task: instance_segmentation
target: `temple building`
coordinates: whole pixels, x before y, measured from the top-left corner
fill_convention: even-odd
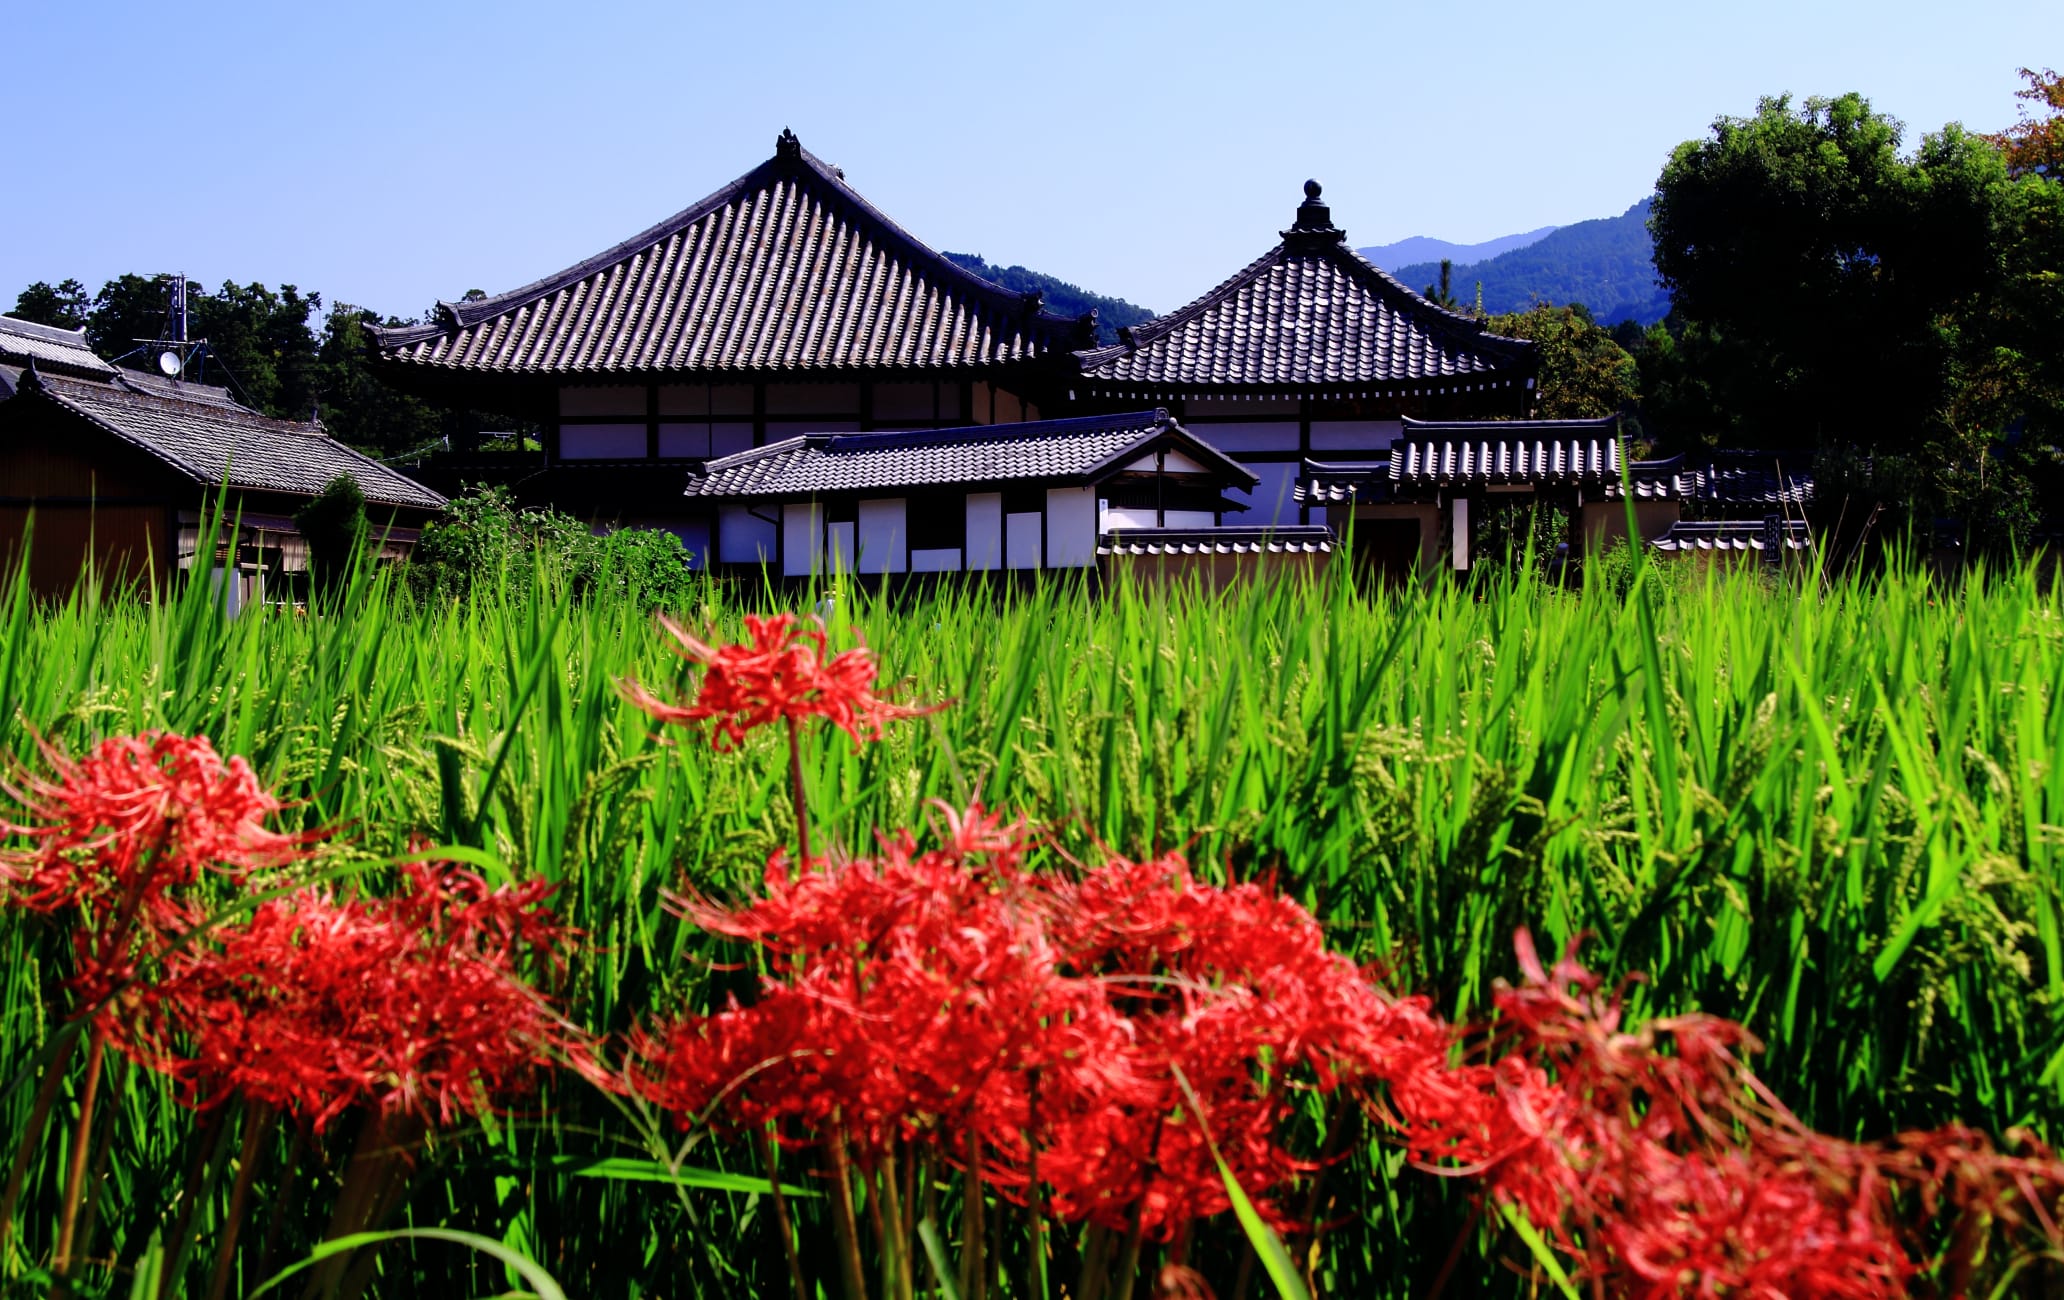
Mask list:
[[[1490,420],[1529,415],[1538,365],[1534,343],[1490,334],[1478,320],[1439,307],[1359,256],[1333,222],[1318,182],[1308,181],[1293,222],[1275,247],[1187,306],[1124,332],[1115,346],[1080,352],[1071,399],[1095,409],[1165,403],[1194,433],[1248,465],[1259,476],[1242,523],[1279,524],[1325,522],[1299,501],[1295,489],[1302,461],[1367,462],[1381,459],[1404,434],[1405,420]]]
[[[749,505],[715,488],[801,435],[812,456],[855,454],[845,435],[966,428],[1161,409],[1184,436],[1244,472],[1202,488],[1204,504],[1173,507],[1124,475],[1098,487],[1098,532],[1129,532],[1108,556],[1167,554],[1139,530],[1323,526],[1327,512],[1301,503],[1295,488],[1303,460],[1381,463],[1409,419],[1501,419],[1529,413],[1537,364],[1533,343],[1491,335],[1474,319],[1439,308],[1357,255],[1311,182],[1290,226],[1269,251],[1190,304],[1096,347],[1093,318],[1066,319],[962,269],[896,225],[784,130],[771,159],[688,209],[559,273],[496,296],[440,304],[425,324],[375,331],[379,363],[389,379],[428,397],[537,424],[544,431],[542,464],[526,468],[521,495],[606,525],[667,526],[711,564],[752,564],[792,553],[764,501]],[[950,456],[944,442],[906,447],[903,460]],[[1431,523],[1419,544],[1431,554],[1445,537]],[[837,553],[829,532],[810,554]],[[999,475],[994,493],[1018,491]]]
[[[1056,368],[1071,366],[1071,350],[1094,341],[1093,322],[1049,315],[1036,297],[1011,293],[962,269],[904,231],[846,183],[842,171],[813,156],[784,130],[772,158],[692,206],[611,248],[524,287],[469,301],[441,302],[426,324],[375,331],[380,363],[390,379],[424,396],[537,423],[544,431],[544,468],[524,486],[527,496],[605,524],[645,524],[675,528],[692,551],[707,554],[714,540],[710,516],[687,507],[682,486],[708,463],[802,435],[921,429],[1038,420]]]

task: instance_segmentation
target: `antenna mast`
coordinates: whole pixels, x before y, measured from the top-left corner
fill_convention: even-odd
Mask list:
[[[133,340],[146,348],[156,350],[155,362],[161,373],[172,380],[184,379],[189,361],[197,357],[206,346],[206,340],[190,339],[189,332],[188,281],[184,274],[172,274],[164,277],[168,284],[169,296],[164,337]]]

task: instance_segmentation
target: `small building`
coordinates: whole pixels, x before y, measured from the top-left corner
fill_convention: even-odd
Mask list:
[[[834,571],[870,575],[991,571],[1072,570],[1097,564],[1100,538],[1122,528],[1131,536],[1216,527],[1240,506],[1224,496],[1228,489],[1252,489],[1256,477],[1158,410],[1113,415],[911,431],[807,433],[713,460],[687,483],[687,500],[715,513],[717,558],[724,564],[767,565],[789,578]]]
[[[1259,477],[1244,523],[1321,523],[1321,513],[1303,503],[1295,491],[1303,461],[1380,462],[1415,420],[1502,420],[1526,417],[1531,411],[1539,357],[1534,342],[1491,334],[1475,318],[1441,308],[1361,257],[1351,246],[1311,180],[1292,223],[1276,245],[1189,305],[1122,333],[1117,345],[1076,353],[1080,374],[1070,385],[1071,410],[1128,409],[1148,403],[1166,405],[1195,434],[1247,465]]]
[[[1396,443],[1380,457],[1356,461],[1304,461],[1297,490],[1298,500],[1311,511],[1321,511],[1343,543],[1351,536],[1356,565],[1394,577],[1443,564],[1458,570],[1469,569],[1471,527],[1485,510],[1539,502],[1561,506],[1575,518],[1619,483],[1622,466],[1616,419],[1537,421],[1422,421],[1405,418]]]
[[[792,132],[782,131],[771,158],[693,205],[609,249],[523,287],[475,300],[443,302],[423,325],[374,330],[379,368],[394,383],[428,397],[537,423],[544,431],[544,466],[519,485],[520,496],[602,523],[674,528],[699,556],[711,550],[711,520],[682,498],[681,483],[703,466],[798,436],[1013,423],[1055,414],[1042,399],[1073,349],[1094,342],[1094,323],[1045,313],[1037,296],[1012,293],[959,267],[906,232],[848,185],[842,171],[807,152]]]
[[[437,493],[326,436],[319,423],[273,420],[240,405],[224,389],[104,366],[95,378],[74,377],[92,368],[74,357],[45,368],[51,358],[25,355],[20,341],[45,342],[18,322],[0,317],[0,357],[12,395],[0,403],[0,550],[13,557],[28,542],[30,583],[38,593],[59,597],[71,589],[88,560],[108,579],[146,578],[163,586],[175,572],[206,568],[217,574],[232,609],[250,601],[292,598],[307,568],[307,552],[291,515],[340,474],[355,480],[368,501],[370,523],[386,557],[407,553],[424,522],[446,504]],[[219,539],[213,556],[198,555],[203,517],[218,501],[237,522],[237,537]],[[12,368],[15,356],[32,363]]]

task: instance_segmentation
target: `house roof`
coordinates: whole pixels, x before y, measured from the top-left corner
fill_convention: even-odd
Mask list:
[[[1240,525],[1203,529],[1175,529],[1161,528],[1113,529],[1099,536],[1098,556],[1130,555],[1141,556],[1208,554],[1227,555],[1272,553],[1331,553],[1334,535],[1326,525]]]
[[[34,366],[43,373],[104,380],[114,377],[115,368],[95,354],[82,331],[63,329],[22,320],[9,316],[0,316],[0,365],[15,367]]]
[[[1221,480],[1252,488],[1259,480],[1252,472],[1187,432],[1162,409],[1125,414],[923,431],[804,435],[709,462],[704,473],[690,479],[687,497],[794,498],[859,491],[1031,481],[1076,484],[1100,481],[1156,441],[1167,438]]]
[[[1038,298],[1010,292],[957,266],[902,229],[845,183],[842,172],[803,150],[793,133],[784,130],[771,159],[692,206],[624,242],[531,284],[486,299],[441,303],[426,325],[372,330],[382,355],[399,364],[451,370],[596,378],[665,373],[779,373],[797,376],[862,367],[948,370],[1015,362],[1081,342],[1080,323],[1042,312]]]
[[[1389,455],[1389,477],[1394,487],[1466,487],[1510,484],[1598,486],[1617,481],[1621,472],[1619,439],[1608,435],[1605,439],[1489,438],[1467,441],[1422,439],[1394,444]]]
[[[1812,502],[1816,487],[1813,475],[1786,468],[1780,458],[1768,453],[1731,452],[1715,454],[1707,464],[1688,464],[1682,455],[1666,459],[1631,463],[1628,474],[1637,499],[1673,500],[1738,505],[1764,505],[1802,507]],[[1616,499],[1623,493],[1619,483],[1608,485],[1608,494]]]
[[[274,420],[242,407],[213,400],[207,393],[170,395],[146,389],[126,373],[109,383],[86,382],[28,371],[14,402],[40,397],[167,464],[203,487],[225,483],[239,489],[314,496],[339,474],[350,475],[372,504],[433,510],[443,508],[444,497],[325,435],[319,424]],[[182,385],[187,389],[207,389],[206,385]]]
[[[1317,182],[1306,182],[1306,200],[1278,245],[1191,304],[1122,333],[1118,345],[1078,353],[1085,382],[1094,390],[1158,392],[1234,386],[1289,391],[1445,390],[1521,383],[1535,372],[1535,344],[1490,334],[1473,318],[1442,309],[1368,262],[1345,243],[1345,232],[1333,226]]]
[[[1812,535],[1804,520],[1788,520],[1772,515],[1759,520],[1679,521],[1650,542],[1651,546],[1663,552],[1762,552],[1765,559],[1774,559],[1784,551],[1802,551],[1812,547]]]

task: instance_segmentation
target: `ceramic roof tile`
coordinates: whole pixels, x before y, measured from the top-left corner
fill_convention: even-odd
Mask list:
[[[1078,353],[1085,381],[1153,390],[1242,385],[1284,389],[1349,388],[1429,381],[1449,386],[1522,381],[1535,372],[1534,344],[1487,333],[1475,319],[1440,308],[1368,262],[1348,246],[1310,182],[1297,222],[1274,248],[1199,299],[1167,315],[1123,332],[1117,345]]]
[[[712,461],[685,489],[688,497],[802,497],[870,490],[1027,481],[1083,482],[1118,465],[1130,451],[1171,433],[1223,481],[1252,487],[1255,475],[1187,433],[1161,410],[1127,414],[925,431],[805,435]]]
[[[143,391],[120,378],[114,383],[93,383],[43,376],[23,384],[24,395],[38,389],[51,401],[163,461],[203,486],[225,482],[236,488],[313,496],[341,473],[356,480],[370,504],[441,510],[445,498],[403,475],[324,435],[319,425],[274,420],[243,408]]]
[[[483,300],[440,304],[432,323],[373,331],[384,357],[397,364],[467,371],[580,376],[776,372],[796,375],[858,368],[948,370],[1022,361],[1078,341],[1083,323],[1043,313],[1036,297],[1015,294],[962,269],[912,237],[846,185],[841,172],[810,155],[785,131],[774,158],[713,195],[629,240],[544,280]]]
[[[113,377],[116,368],[95,354],[82,331],[62,329],[21,320],[10,316],[0,316],[0,363],[22,367],[32,366],[45,373],[103,380]]]

